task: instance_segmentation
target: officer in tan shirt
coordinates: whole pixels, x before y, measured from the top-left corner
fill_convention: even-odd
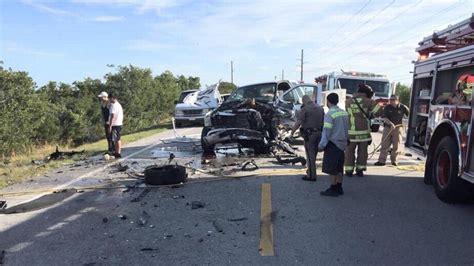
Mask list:
[[[399,97],[396,95],[392,95],[390,98],[390,104],[385,107],[383,112],[384,124],[384,128],[382,138],[382,142],[378,162],[375,163],[376,166],[381,166],[385,165],[388,153],[390,146],[392,146],[392,150],[390,154],[390,157],[392,165],[397,166],[398,164],[397,158],[400,153],[401,149],[400,150],[401,145],[403,130],[403,119],[404,115],[409,116],[409,108],[399,102]]]
[[[318,149],[319,143],[321,139],[321,134],[323,126],[324,116],[324,111],[322,107],[315,104],[309,95],[304,95],[302,99],[303,106],[297,117],[297,121],[294,126],[291,133],[293,135],[296,130],[300,127],[301,135],[303,136],[307,162],[308,162],[307,176],[303,176],[303,180],[310,181],[316,181],[317,177],[316,170],[316,160]]]

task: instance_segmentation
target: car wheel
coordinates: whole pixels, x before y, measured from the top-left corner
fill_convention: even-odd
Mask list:
[[[212,130],[213,129],[209,127],[205,127],[202,129],[201,138],[201,147],[204,152],[209,152],[214,151],[215,147],[215,145],[208,145],[204,139],[204,137],[206,137],[208,133],[208,132]]]
[[[185,167],[180,165],[165,165],[163,166],[150,166],[145,169],[144,173],[145,179],[145,183],[151,185],[168,185],[181,183],[186,181],[187,176]]]
[[[457,144],[451,137],[444,137],[438,145],[435,151],[432,170],[431,169],[432,177],[432,182],[434,186],[437,197],[441,200],[447,203],[454,203],[463,202],[469,199],[469,192],[471,184],[459,177],[459,152]]]

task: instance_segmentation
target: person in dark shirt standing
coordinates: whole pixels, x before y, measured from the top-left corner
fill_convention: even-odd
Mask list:
[[[323,126],[324,115],[324,111],[322,107],[315,104],[309,95],[304,95],[302,99],[303,106],[299,113],[298,112],[297,120],[290,134],[293,135],[297,129],[301,127],[300,131],[302,136],[304,140],[304,145],[306,153],[306,157],[308,165],[307,175],[303,177],[303,180],[308,181],[317,181],[316,166],[316,158],[317,156],[319,143],[321,139],[321,134]]]
[[[384,107],[383,115],[384,123],[384,128],[382,138],[382,142],[378,162],[375,163],[376,166],[381,166],[385,165],[385,164],[390,146],[392,146],[392,150],[390,156],[392,165],[397,166],[398,164],[397,157],[400,152],[400,147],[402,139],[403,129],[403,119],[404,115],[409,116],[409,108],[399,102],[399,97],[396,95],[392,95],[390,98],[390,104]]]
[[[114,154],[115,152],[114,146],[112,141],[111,136],[109,129],[109,116],[110,102],[108,98],[108,93],[104,91],[98,95],[100,103],[102,115],[103,125],[104,123],[105,135],[107,140],[108,146],[108,154]]]

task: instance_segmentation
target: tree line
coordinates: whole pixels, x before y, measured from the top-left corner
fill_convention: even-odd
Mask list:
[[[174,102],[183,90],[200,88],[200,77],[194,77],[176,76],[168,70],[155,77],[150,69],[129,65],[117,67],[115,72],[106,74],[104,80],[88,78],[70,84],[59,82],[50,82],[44,86],[38,88],[27,72],[0,68],[0,155],[4,158],[20,153],[28,152],[35,147],[47,144],[66,144],[75,146],[103,138],[104,132],[100,108],[97,95],[102,91],[116,94],[124,109],[124,134],[134,132],[152,127],[171,115],[174,109]]]

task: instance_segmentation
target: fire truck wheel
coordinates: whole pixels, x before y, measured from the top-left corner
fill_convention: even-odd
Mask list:
[[[441,200],[447,203],[457,203],[467,201],[469,198],[469,192],[470,184],[458,176],[459,170],[459,155],[458,146],[452,137],[444,137],[440,142],[436,148],[434,158],[432,170],[432,181],[437,196]]]

